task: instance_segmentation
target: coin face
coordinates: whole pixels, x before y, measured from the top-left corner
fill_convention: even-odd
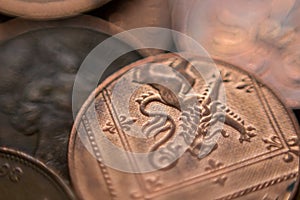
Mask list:
[[[283,2],[275,0],[257,1],[229,1],[223,2],[206,0],[204,1],[190,1],[178,0],[173,2],[172,21],[172,27],[177,30],[186,34],[194,39],[207,50],[210,55],[228,62],[242,67],[242,68],[255,74],[271,87],[277,90],[284,98],[285,103],[290,107],[295,108],[300,108],[300,94],[298,54],[299,36],[298,25],[299,7],[297,1],[291,0]],[[177,48],[181,51],[192,51],[196,48],[186,40],[180,40],[175,38],[174,40]]]
[[[287,199],[293,196],[298,184],[299,162],[299,145],[298,130],[290,113],[271,90],[249,74],[236,67],[219,60],[212,61],[205,58],[188,56],[189,62],[176,54],[165,54],[148,58],[129,65],[103,82],[91,95],[78,115],[72,132],[69,147],[69,166],[71,178],[76,192],[81,199],[96,199],[100,196],[106,199],[234,199]],[[217,74],[209,72],[214,66],[219,70]],[[224,90],[226,95],[224,99],[217,97],[221,95]],[[221,73],[222,81],[218,81],[217,75]],[[216,126],[220,122],[222,126]]]
[[[51,171],[44,165],[35,159],[25,154],[15,151],[4,148],[0,148],[0,186],[1,198],[5,199],[16,200],[20,199],[29,200],[37,200],[56,199],[58,200],[75,199],[75,198],[71,191],[63,182],[58,176]]]
[[[170,11],[168,1],[162,0],[154,0],[150,1],[144,0],[128,0],[126,1],[120,0],[109,2],[104,8],[101,8],[98,15],[109,21],[114,24],[126,30],[145,27],[154,27],[171,28],[171,22]],[[153,31],[152,34],[154,35],[153,38],[156,38],[156,42],[162,44],[167,49],[172,48],[173,42],[171,33],[164,36],[160,36],[159,41],[155,35],[156,34],[160,34],[162,33]],[[157,50],[159,49],[149,52],[153,55],[158,54],[163,52],[163,50]],[[142,39],[152,41],[154,40],[148,37],[152,35],[148,35]]]
[[[36,19],[44,20],[49,19],[54,19],[73,16],[77,15],[81,13],[98,7],[110,1],[111,0],[14,0],[8,1],[4,0],[0,0],[0,11],[9,15],[18,16],[23,18]]]
[[[84,16],[57,22],[34,22],[23,20],[13,20],[0,27],[0,57],[1,61],[0,74],[0,103],[1,107],[0,112],[0,146],[8,147],[22,151],[37,158],[66,178],[68,177],[67,164],[67,147],[69,134],[72,126],[73,120],[71,101],[72,93],[72,89],[76,73],[81,64],[90,51],[101,42],[110,36],[112,26],[108,23],[92,17]],[[103,77],[107,76],[121,67],[141,58],[138,53],[132,52],[120,58],[107,69],[103,75]],[[127,45],[120,41],[114,44],[119,47],[123,47]]]

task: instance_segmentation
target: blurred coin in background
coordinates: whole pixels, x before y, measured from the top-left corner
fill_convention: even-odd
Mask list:
[[[195,0],[191,1],[175,0],[172,5],[172,25],[174,29],[182,32],[192,37],[207,50],[210,55],[228,62],[239,66],[248,71],[253,72],[260,77],[271,87],[279,91],[280,94],[288,105],[293,108],[300,108],[300,90],[299,71],[300,65],[293,61],[297,60],[298,51],[297,46],[300,36],[298,32],[299,22],[297,16],[299,16],[299,0],[293,0],[284,1],[276,0],[262,0],[223,1],[207,0],[201,1]],[[180,51],[193,51],[194,47],[187,41],[174,38],[176,46]]]
[[[48,199],[63,200],[72,200],[76,198],[73,193],[55,173],[50,170],[43,164],[37,160],[23,153],[9,149],[5,148],[0,148],[0,185],[1,199],[18,200],[44,200]]]
[[[171,28],[171,20],[169,4],[167,0],[125,0],[116,0],[112,1],[101,8],[95,14],[126,30],[137,28],[146,27],[154,27]],[[170,49],[173,45],[173,39],[171,33],[163,37],[158,37],[154,35],[160,33],[153,31],[153,37],[148,39],[149,41],[153,41],[153,38],[158,38],[160,40],[155,42],[159,43],[166,47],[163,49]],[[149,53],[153,55],[163,52],[165,50],[152,49]],[[148,42],[146,41],[140,41],[146,43]],[[147,38],[143,38],[147,40]]]
[[[67,162],[67,147],[69,135],[73,123],[72,108],[72,90],[77,71],[82,62],[92,49],[104,40],[108,38],[113,34],[121,31],[120,29],[103,20],[87,16],[81,16],[72,19],[47,22],[36,22],[18,19],[0,25],[0,118],[0,146],[8,147],[22,151],[35,157],[44,162],[46,165],[55,170],[67,180],[68,179]],[[118,58],[105,72],[101,80],[118,69],[142,57],[136,52],[132,52]],[[107,51],[114,51],[114,48],[118,48],[129,47],[123,41],[115,40],[115,46],[108,47]],[[83,92],[91,92],[86,90],[85,85],[81,88]]]
[[[111,0],[8,0],[10,1],[4,0],[0,0],[0,12],[4,13],[8,15],[31,19],[41,20],[45,20],[63,18],[77,15],[81,13],[101,6]]]

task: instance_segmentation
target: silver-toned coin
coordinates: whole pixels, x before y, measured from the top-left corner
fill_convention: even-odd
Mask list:
[[[0,58],[1,62],[0,73],[0,146],[8,147],[22,151],[35,157],[42,161],[48,166],[58,171],[60,175],[68,179],[67,162],[67,149],[68,137],[73,123],[72,106],[72,89],[76,73],[82,62],[87,55],[93,48],[119,30],[113,29],[113,25],[105,21],[93,17],[83,16],[66,20],[46,22],[36,22],[18,19],[0,25]],[[136,52],[132,52],[115,61],[104,73],[103,78],[107,76],[123,66],[142,57]],[[117,47],[127,46],[124,42],[116,42]]]

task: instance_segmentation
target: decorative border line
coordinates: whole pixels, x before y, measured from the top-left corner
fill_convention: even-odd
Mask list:
[[[274,130],[276,135],[280,138],[280,140],[283,144],[283,148],[288,149],[289,149],[288,145],[287,144],[286,139],[283,134],[281,129],[268,102],[266,98],[264,93],[263,92],[259,87],[257,82],[251,78],[252,81],[255,87],[254,86],[257,96],[262,104],[264,110]]]
[[[268,118],[272,125],[275,132],[279,131],[275,129],[277,128],[278,128],[280,133],[279,135],[283,138],[280,127],[274,127],[275,126],[278,125],[276,119],[272,119],[275,120],[275,125],[271,118],[269,117],[271,117],[275,118],[272,112],[271,112],[271,116],[269,116],[270,113],[267,113],[265,105],[266,103],[269,108],[269,105],[266,99],[261,97],[257,90],[257,95],[258,95],[261,101],[263,101],[263,106],[265,113],[268,117]],[[254,185],[251,189],[246,189],[247,194],[261,189],[261,187],[263,188],[268,187],[271,185],[277,184],[277,181],[281,182],[292,178],[297,176],[297,174],[292,177],[288,176],[287,175],[288,179],[285,178],[285,175],[282,181],[279,177],[275,182],[266,183],[259,184],[256,189]],[[115,121],[116,120],[114,114],[114,109],[111,104],[107,89],[105,89],[102,93],[105,102],[108,107],[111,117],[112,117],[116,124],[118,128],[120,128],[118,122]],[[157,191],[154,193],[150,194],[149,198],[151,199],[160,194],[166,194],[175,190],[176,190],[178,183],[175,184],[177,185],[174,184],[161,189],[161,190]],[[264,157],[265,155],[272,154],[273,153],[277,154],[275,155],[271,155],[270,157],[259,160],[256,162],[248,163],[251,164],[255,164],[271,157],[274,157],[284,153],[284,152],[280,151],[279,153],[275,153],[276,152],[277,151],[270,151],[270,152],[257,156],[250,158],[247,160],[239,163],[240,164],[246,163],[254,159],[259,159],[259,157]],[[194,183],[195,183],[199,182],[199,178],[207,175],[204,174],[195,178],[189,179],[191,180],[186,180],[180,183],[179,182],[180,187],[186,187]],[[138,180],[139,185],[145,188],[143,181],[141,181],[142,177],[136,176],[137,182]],[[111,186],[112,191],[110,192],[114,193],[111,183],[111,180],[107,172],[107,177],[108,179],[107,184]],[[229,195],[225,198],[226,197],[217,200],[227,200],[229,196],[236,198],[236,193]],[[228,166],[217,171],[228,168],[231,168],[237,165],[238,163],[235,163],[234,165]],[[252,82],[255,83],[255,89],[260,91],[261,92],[259,88],[257,88],[257,83],[252,81],[254,80],[251,78]],[[125,137],[125,141],[121,142],[127,142],[127,148],[130,148],[126,137]],[[124,139],[123,136],[122,138],[119,132],[119,135],[120,139]],[[97,143],[93,143],[93,141],[90,141],[92,145]],[[148,191],[147,190],[140,188],[144,191]],[[286,148],[286,144],[284,141],[284,145]],[[246,194],[245,192],[240,191],[244,194]],[[244,166],[241,166],[237,168],[241,168]],[[289,150],[288,146],[286,150]],[[281,149],[284,151],[285,148]],[[210,177],[208,177],[207,178],[203,178],[206,179]],[[228,170],[231,171],[233,170]],[[223,171],[222,174],[224,173]]]
[[[88,119],[84,113],[82,116],[82,123],[84,128],[88,135],[88,139],[92,147],[94,154],[94,156],[96,156],[98,164],[99,162],[99,167],[102,172],[109,192],[112,199],[113,200],[117,198],[117,195],[115,189],[113,188],[112,181],[109,174],[105,164],[103,164],[100,150],[99,149],[95,140],[95,137],[90,127]]]
[[[241,190],[232,194],[228,195],[227,196],[216,199],[217,200],[230,200],[235,199],[242,196],[249,194],[253,192],[261,190],[273,185],[278,184],[282,182],[286,181],[290,179],[296,178],[298,176],[298,172],[294,172],[287,175],[282,176],[268,181],[255,185],[246,189]]]
[[[118,133],[119,137],[124,148],[126,148],[125,150],[129,149],[128,150],[132,151],[129,143],[127,139],[126,135],[120,125],[120,122],[117,116],[115,116],[116,114],[115,108],[113,106],[111,102],[111,99],[109,95],[109,90],[108,92],[107,88],[104,88],[102,92],[102,95],[105,103],[107,107],[109,113],[116,126],[116,129]],[[133,175],[141,187],[143,191],[147,191],[146,187],[144,183],[141,179],[142,178],[135,173]],[[131,163],[130,163],[132,167],[138,167],[136,160],[131,158],[132,157],[128,157]],[[123,133],[125,135],[122,137]]]
[[[1,147],[0,150],[0,157],[10,161],[11,162],[16,162],[24,166],[29,168],[45,178],[48,182],[52,184],[53,187],[60,191],[70,199],[75,199],[75,197],[73,193],[69,188],[57,174],[50,169],[47,168],[44,164],[32,157],[21,152],[20,152],[3,147]]]
[[[154,193],[152,192],[148,198],[154,198],[160,194],[161,195],[169,193],[176,190],[179,186],[181,188],[190,186],[190,185],[216,176],[221,175],[225,173],[224,170],[227,172],[233,171],[234,170],[243,168],[243,167],[258,163],[270,158],[278,156],[283,154],[290,150],[286,145],[284,141],[284,143],[283,148],[279,149],[280,150],[275,150],[256,156],[253,157],[238,163],[235,163],[232,165],[227,166],[214,171],[215,172],[223,170],[224,171],[219,173],[213,175],[207,174],[203,174],[199,176],[188,179],[179,183],[173,184],[162,188]],[[279,129],[279,134],[282,138],[282,132],[280,128],[277,123],[274,124],[271,118],[273,117],[273,121],[275,117],[272,112],[270,117],[265,107],[265,103],[269,108],[269,104],[265,98],[260,98],[258,91],[263,92],[259,89],[261,88],[257,88],[257,84],[255,80],[255,83],[252,77],[251,78],[252,83],[256,85],[255,86],[256,92],[260,99],[264,105],[263,105],[265,113],[268,117],[268,119],[272,125],[273,129],[277,133],[276,127],[277,128]],[[266,158],[264,157],[267,155],[271,155]],[[257,160],[253,162],[251,162],[253,160]],[[264,159],[259,159],[259,158],[263,158]],[[237,166],[237,165],[241,165],[242,166]]]

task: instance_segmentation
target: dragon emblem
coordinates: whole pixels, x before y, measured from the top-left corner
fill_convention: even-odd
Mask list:
[[[209,129],[218,122],[222,122],[232,127],[239,132],[239,139],[240,143],[246,142],[250,142],[251,138],[256,136],[255,129],[252,125],[247,125],[241,117],[216,98],[220,89],[221,81],[213,81],[205,86],[200,94],[188,95],[190,88],[194,86],[197,80],[191,72],[193,66],[185,61],[177,58],[170,64],[174,69],[180,73],[182,78],[176,75],[172,76],[167,75],[162,66],[153,66],[149,65],[146,72],[137,70],[135,75],[142,85],[146,83],[156,90],[150,91],[142,95],[136,99],[140,112],[150,120],[143,124],[142,130],[147,137],[154,137],[156,141],[150,148],[150,151],[158,151],[158,154],[153,154],[150,158],[151,164],[157,167],[165,168],[163,161],[171,160],[178,156],[180,145],[170,142],[177,132],[189,146],[188,150],[193,156],[197,156],[200,159],[209,153],[205,152],[207,142],[218,133],[224,137],[229,136],[223,128],[219,128],[215,130]],[[153,111],[149,108],[153,102],[176,108],[181,114],[178,124],[172,116],[159,111]],[[156,84],[162,80],[168,83],[168,88],[160,84]],[[196,104],[192,104],[188,101],[192,98],[196,99]],[[210,151],[216,149],[218,145],[214,144],[213,149],[209,149]],[[189,105],[183,109],[182,105]]]

